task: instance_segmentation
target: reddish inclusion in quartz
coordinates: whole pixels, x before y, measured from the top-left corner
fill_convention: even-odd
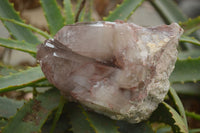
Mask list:
[[[163,99],[167,92],[169,87],[169,83],[168,79],[174,67],[177,55],[177,51],[176,49],[179,37],[182,33],[182,29],[177,24],[165,25],[147,28],[142,27],[132,24],[117,22],[97,22],[95,23],[82,23],[63,27],[55,36],[54,39],[50,39],[41,44],[38,51],[37,58],[40,62],[43,71],[48,80],[56,86],[61,92],[67,98],[73,101],[77,101],[97,112],[102,113],[114,119],[123,119],[133,123],[138,122],[149,117],[152,112]]]

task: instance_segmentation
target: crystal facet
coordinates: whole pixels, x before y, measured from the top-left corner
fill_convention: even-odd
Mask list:
[[[49,81],[57,87],[66,98],[72,101],[76,101],[97,112],[118,120],[126,120],[132,123],[137,123],[148,118],[157,107],[160,102],[162,102],[169,88],[169,77],[174,68],[174,65],[177,58],[177,50],[178,40],[183,31],[179,25],[175,23],[168,25],[164,25],[153,27],[141,27],[132,23],[116,22],[97,22],[93,23],[78,23],[74,25],[65,26],[55,35],[54,39],[47,40],[39,46],[37,58],[46,77]]]

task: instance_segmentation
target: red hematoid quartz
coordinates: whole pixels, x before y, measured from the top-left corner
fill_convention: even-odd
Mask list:
[[[65,26],[55,35],[54,39],[47,40],[42,44],[39,47],[37,58],[46,77],[51,83],[57,87],[66,98],[72,101],[76,101],[97,112],[118,120],[126,120],[132,123],[137,123],[148,118],[157,107],[160,102],[162,102],[169,88],[169,77],[174,68],[174,65],[177,58],[177,50],[178,40],[183,31],[179,25],[175,23],[168,25],[164,25],[153,27],[141,27],[132,23],[114,22],[96,22],[94,23],[78,23],[74,25]]]

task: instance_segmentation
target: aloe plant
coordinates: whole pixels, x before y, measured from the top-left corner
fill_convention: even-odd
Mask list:
[[[31,87],[34,94],[35,94],[33,99],[26,102],[14,100],[0,96],[0,132],[5,133],[12,133],[13,131],[16,133],[49,132],[53,133],[54,132],[93,133],[127,133],[131,132],[144,133],[150,133],[158,131],[163,133],[171,130],[178,133],[196,132],[200,132],[200,129],[191,129],[187,124],[187,116],[188,116],[200,121],[200,115],[193,112],[186,112],[176,91],[183,95],[200,95],[199,87],[194,88],[200,80],[200,56],[199,51],[200,41],[191,36],[191,34],[200,28],[199,24],[200,18],[188,19],[179,9],[173,0],[150,0],[151,4],[156,8],[166,22],[166,23],[177,22],[185,29],[184,35],[180,38],[180,43],[188,43],[191,45],[195,45],[199,48],[187,49],[186,51],[179,51],[179,58],[176,63],[175,69],[170,78],[171,88],[165,101],[159,105],[157,109],[152,115],[150,119],[144,122],[137,124],[132,124],[124,122],[112,120],[102,115],[85,110],[81,105],[66,101],[59,93],[56,88],[51,85],[45,78],[39,66],[26,68],[22,70],[18,70],[13,67],[7,66],[1,63],[0,66],[0,93],[3,93],[11,91],[22,91],[26,87]],[[37,33],[46,38],[51,38],[62,26],[75,23],[77,17],[79,21],[92,21],[91,15],[93,1],[89,0],[90,5],[87,11],[83,6],[82,11],[80,5],[82,1],[79,0],[76,11],[72,11],[72,5],[70,0],[64,0],[63,3],[64,7],[60,8],[55,0],[40,0],[48,25],[50,33],[45,32],[33,26],[25,24],[20,17],[18,12],[15,11],[12,4],[7,0],[0,0],[0,19],[8,30],[13,39],[0,38],[0,46],[25,52],[30,54],[35,58],[37,50],[36,49],[37,45],[41,43],[33,32]],[[142,3],[145,0],[125,0],[106,16],[103,20],[108,21],[114,21],[118,19],[126,21]],[[153,126],[155,122],[168,124],[162,127],[163,130]],[[49,87],[49,90],[42,92],[38,91],[38,87]],[[62,9],[65,14],[60,14]],[[170,101],[171,104],[165,103]]]

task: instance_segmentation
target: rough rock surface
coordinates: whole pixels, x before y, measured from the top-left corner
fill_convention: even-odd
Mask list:
[[[146,28],[138,26],[132,23],[114,22],[97,22],[93,23],[80,23],[73,25],[63,27],[55,36],[54,39],[47,40],[42,44],[39,47],[37,58],[45,75],[50,82],[56,86],[67,99],[79,102],[96,112],[109,116],[113,119],[122,120],[126,120],[132,123],[137,123],[148,118],[157,107],[160,102],[162,102],[169,88],[169,77],[174,68],[174,65],[177,58],[177,50],[178,40],[183,31],[178,24],[174,23],[170,25],[164,25]]]

